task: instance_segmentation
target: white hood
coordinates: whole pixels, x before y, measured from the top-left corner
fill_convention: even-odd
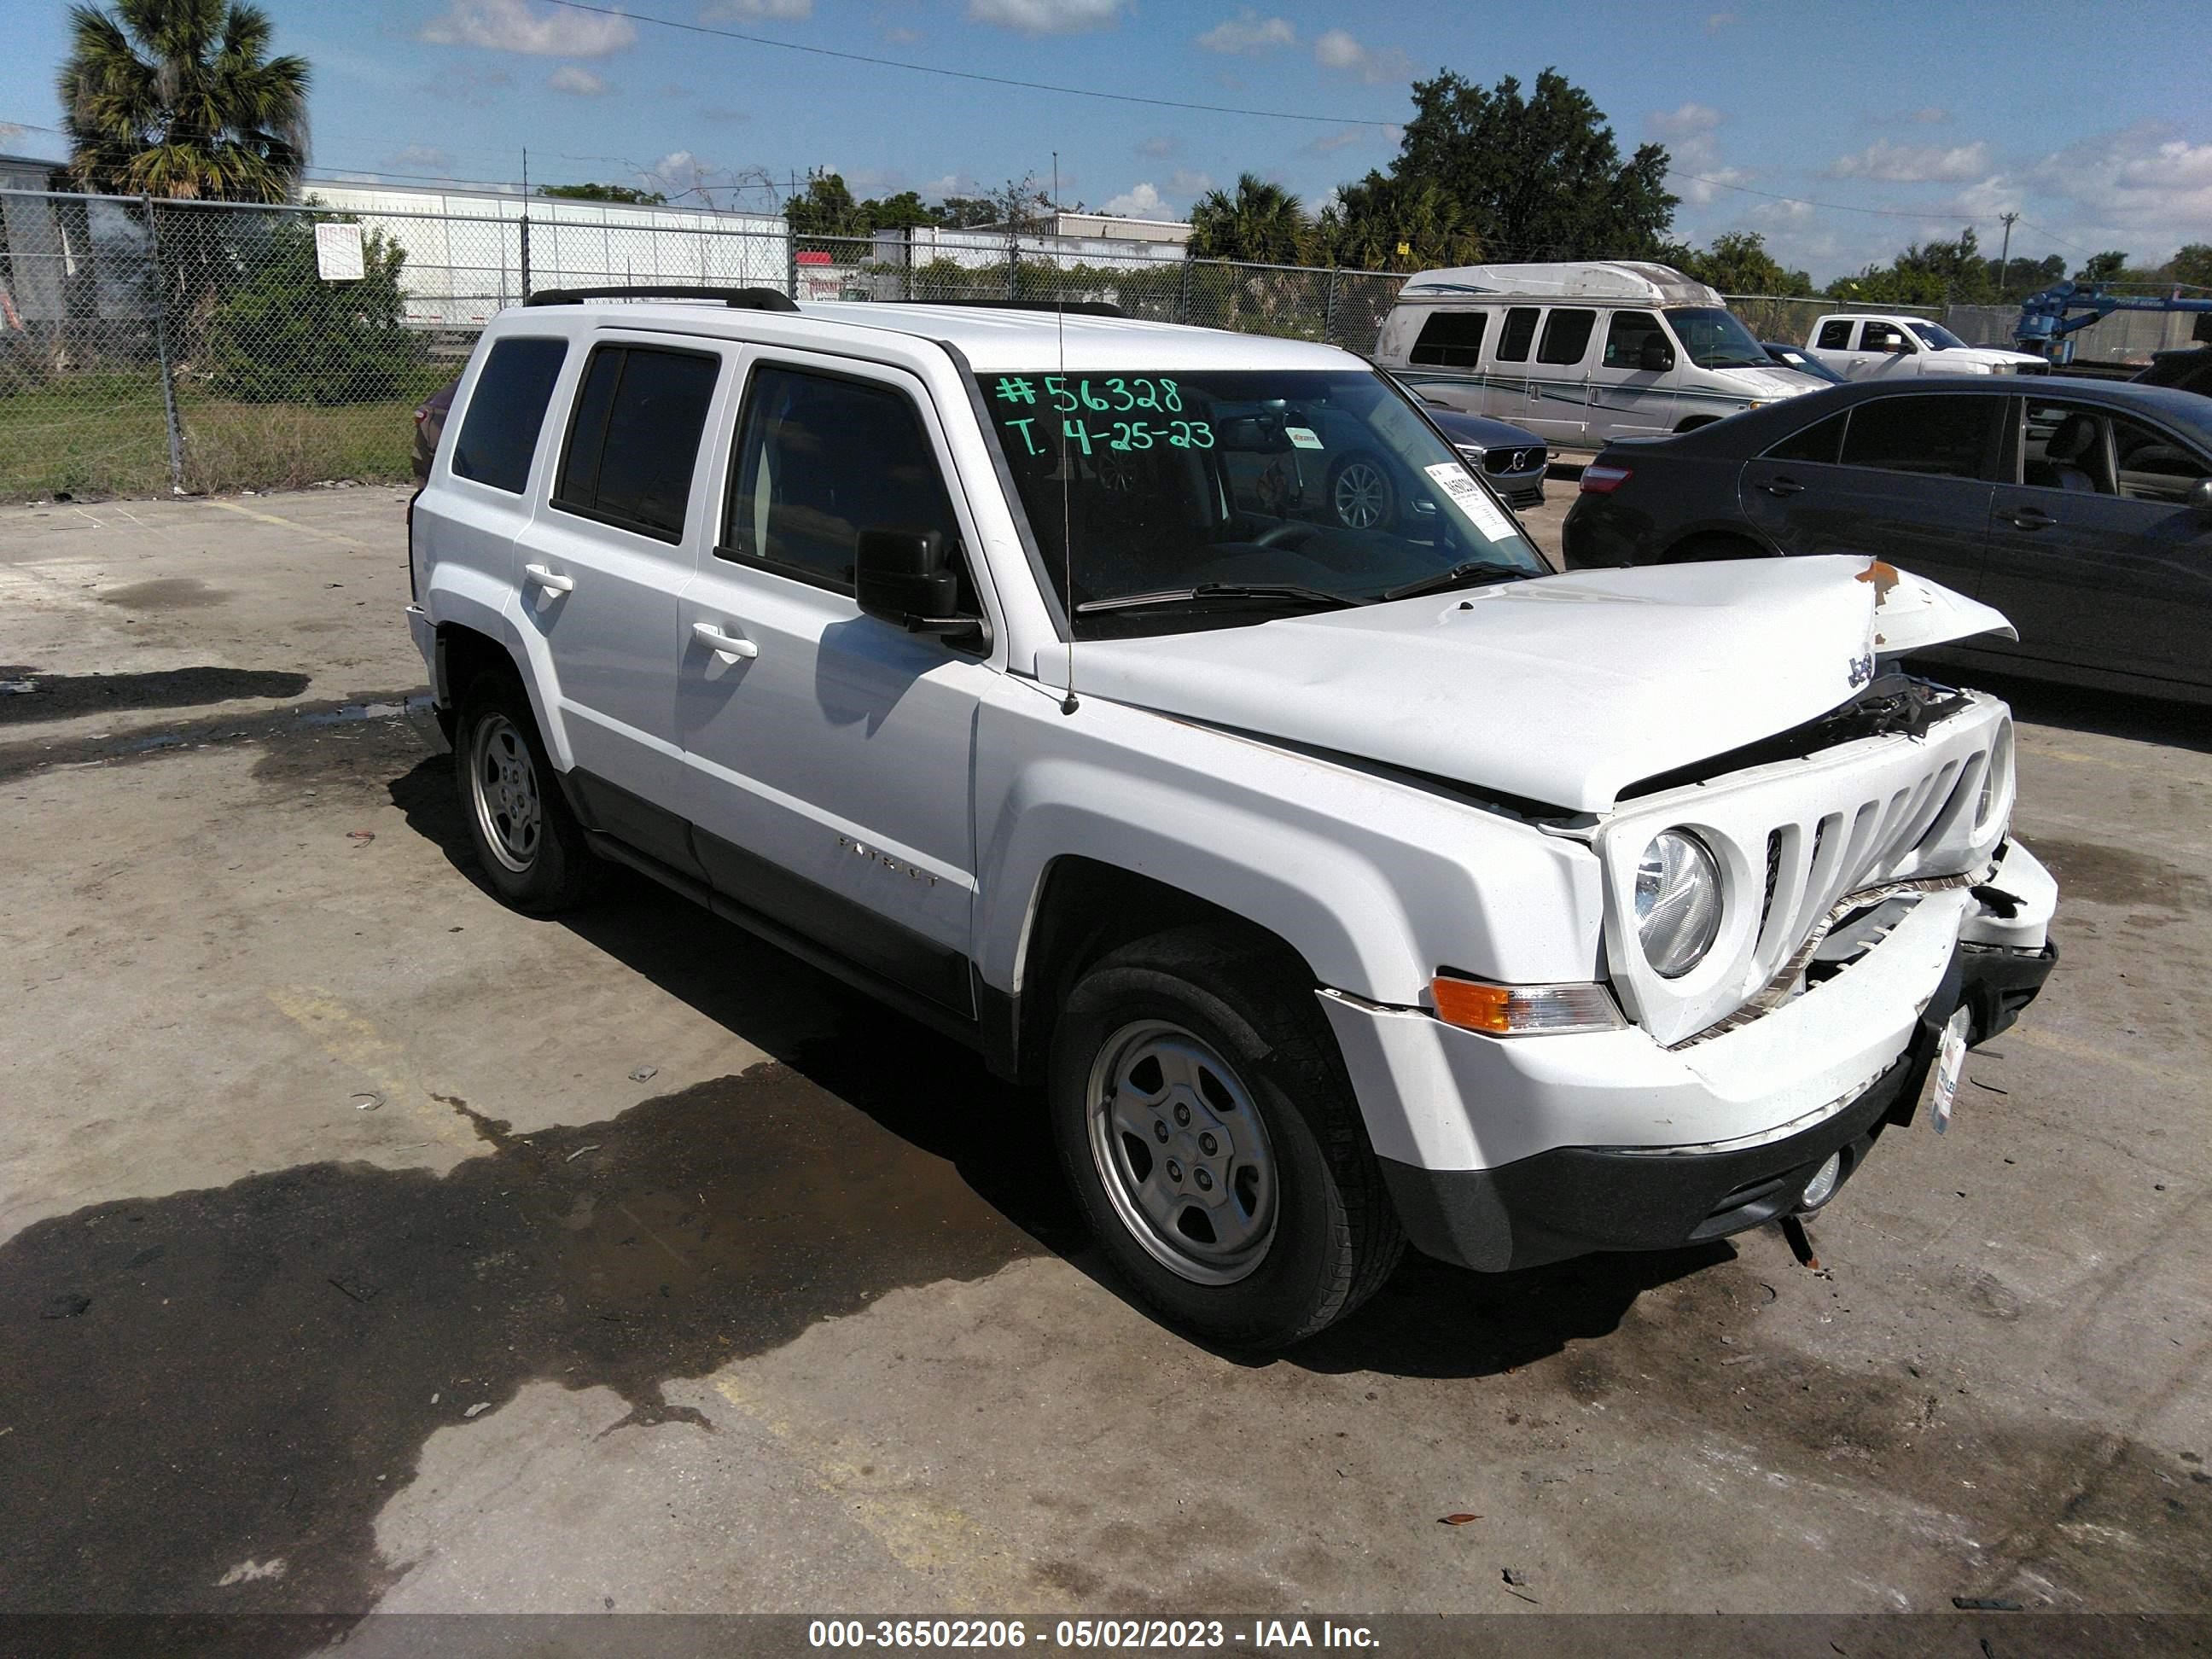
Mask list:
[[[1586,572],[1229,629],[1078,645],[1073,662],[1078,692],[1448,778],[1482,790],[1578,811],[1605,811],[1635,781],[1729,751],[1814,719],[1848,700],[1873,674],[1876,657],[2011,627],[1996,611],[1863,556],[1826,556]],[[1057,650],[1039,653],[1038,678],[1059,684],[1063,660]]]
[[[1746,393],[1764,402],[1771,402],[1826,388],[1831,382],[1778,364],[1771,368],[1727,368],[1707,371],[1721,376],[1728,384],[1741,387]]]

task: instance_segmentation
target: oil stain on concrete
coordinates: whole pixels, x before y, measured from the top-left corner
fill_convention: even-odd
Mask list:
[[[127,584],[97,593],[99,602],[130,611],[153,611],[206,608],[222,605],[232,596],[230,591],[216,588],[195,577],[168,577]]]
[[[927,1127],[880,1122],[780,1064],[641,1103],[612,1121],[519,1135],[458,1099],[445,1103],[472,1125],[486,1152],[445,1175],[328,1163],[252,1176],[222,1188],[103,1205],[34,1225],[0,1248],[0,1399],[9,1402],[0,1466],[0,1602],[13,1613],[222,1608],[225,1612],[365,1610],[396,1575],[377,1556],[372,1522],[432,1432],[501,1405],[532,1380],[616,1389],[637,1425],[698,1417],[665,1401],[660,1385],[787,1342],[815,1322],[856,1311],[890,1289],[988,1274],[1042,1246],[978,1194],[958,1163],[930,1149]],[[910,1085],[907,1110],[943,1119],[955,1104]],[[244,1562],[283,1561],[283,1570],[239,1580]]]

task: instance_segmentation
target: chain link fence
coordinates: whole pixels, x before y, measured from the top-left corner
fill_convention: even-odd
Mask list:
[[[416,407],[457,376],[486,320],[544,289],[628,284],[769,287],[804,301],[1078,301],[1111,302],[1133,317],[1316,341],[1369,353],[1404,280],[1402,275],[1186,258],[1175,244],[923,227],[858,238],[793,237],[777,216],[641,210],[532,198],[420,198],[334,188],[338,203],[270,207],[0,190],[0,500],[288,488],[333,480],[394,481],[409,477]],[[1727,302],[1759,338],[1803,343],[1819,315],[1850,307],[1820,299],[1736,295]],[[1941,308],[1880,307],[1934,317]]]
[[[1370,348],[1401,276],[1185,259],[1175,246],[994,233],[884,233],[872,238],[792,238],[779,217],[684,214],[667,224],[565,203],[488,201],[485,212],[428,211],[383,203],[360,212],[0,191],[0,500],[211,492],[408,477],[416,407],[458,374],[485,321],[545,289],[627,284],[769,287],[805,301],[1081,300],[1112,302],[1133,316]]]

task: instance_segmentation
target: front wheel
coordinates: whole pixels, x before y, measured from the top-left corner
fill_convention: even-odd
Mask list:
[[[1328,499],[1332,514],[1342,527],[1356,530],[1389,530],[1397,514],[1396,491],[1381,460],[1364,453],[1356,452],[1338,463],[1329,479]]]
[[[1311,985],[1260,949],[1206,929],[1159,934],[1110,953],[1084,975],[1070,994],[1053,1037],[1049,1106],[1064,1168],[1096,1237],[1144,1299],[1175,1322],[1222,1342],[1271,1349],[1316,1333],[1357,1307],[1382,1283],[1402,1252],[1404,1240]]]

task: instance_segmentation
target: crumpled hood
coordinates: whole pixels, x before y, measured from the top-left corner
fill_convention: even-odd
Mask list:
[[[1073,656],[1078,693],[1452,779],[1480,790],[1578,811],[1605,811],[1630,785],[1784,732],[1838,707],[1873,676],[1875,657],[2011,628],[1999,612],[1948,590],[1860,556],[1822,556],[1584,572],[1225,629],[1079,644]],[[1065,672],[1058,649],[1038,653],[1038,678],[1058,685]]]

